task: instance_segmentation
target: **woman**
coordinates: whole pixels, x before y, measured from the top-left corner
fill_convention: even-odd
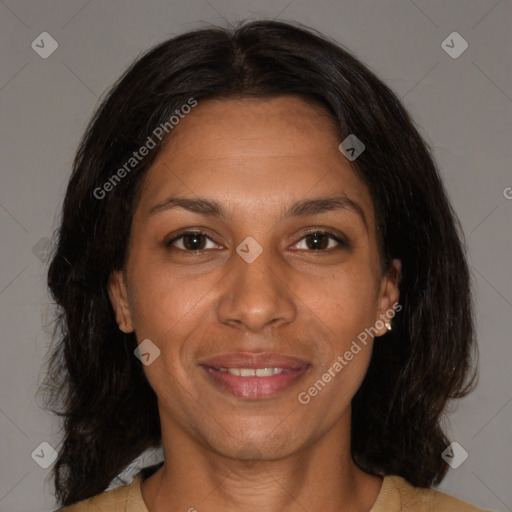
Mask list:
[[[428,148],[396,96],[350,53],[310,29],[274,21],[255,21],[231,30],[212,28],[190,32],[164,42],[140,58],[116,84],[95,115],[78,150],[63,207],[62,223],[48,276],[49,287],[62,312],[48,376],[49,400],[64,419],[65,436],[54,469],[57,496],[63,511],[215,511],[219,510],[478,511],[476,507],[430,488],[442,481],[448,467],[442,455],[450,443],[440,425],[448,399],[464,397],[474,386],[474,332],[468,269],[457,221]],[[165,460],[140,472],[131,484],[105,491],[114,478],[147,449],[162,446]]]

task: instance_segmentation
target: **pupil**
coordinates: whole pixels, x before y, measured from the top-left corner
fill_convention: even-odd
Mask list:
[[[321,234],[314,233],[314,234],[307,235],[308,240],[314,239],[313,240],[313,244],[315,245],[314,249],[316,250],[321,249],[325,249],[327,245],[325,242],[326,238],[325,235]],[[324,243],[320,243],[318,242],[319,238],[323,238]]]
[[[196,242],[202,238],[202,235],[198,234],[188,234],[190,235],[185,235],[184,240],[184,244],[187,249],[194,250],[200,250],[204,248],[203,244]],[[186,241],[190,239],[192,239],[195,241],[191,244]]]

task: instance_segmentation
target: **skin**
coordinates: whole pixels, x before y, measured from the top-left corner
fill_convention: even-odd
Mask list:
[[[380,491],[382,479],[359,470],[350,456],[350,403],[365,376],[371,354],[373,339],[306,405],[298,402],[297,393],[308,390],[365,329],[371,326],[398,301],[399,260],[395,260],[389,273],[382,274],[379,262],[373,205],[368,190],[338,148],[340,141],[334,125],[322,109],[290,95],[271,99],[227,99],[203,101],[177,125],[146,176],[134,213],[126,269],[112,273],[108,291],[122,331],[135,332],[139,342],[149,338],[162,352],[144,371],[158,398],[165,465],[140,486],[148,511],[238,511],[301,512],[311,510],[356,512],[370,510]],[[217,388],[197,362],[204,358],[230,352],[275,352],[302,358],[312,364],[307,374],[292,387],[272,397],[255,400],[241,399]],[[281,220],[281,213],[298,200],[343,195],[360,205],[367,225],[356,211],[347,208]],[[151,215],[147,211],[170,196],[193,198],[203,197],[221,202],[231,217],[218,218],[178,208],[163,210]],[[349,247],[340,246],[331,238],[320,239],[320,251],[304,236],[308,228],[321,228],[349,240]],[[184,251],[194,240],[180,238],[167,248],[164,244],[186,229],[204,230],[209,238],[199,239],[203,252]],[[249,264],[235,250],[250,235],[264,249],[258,258]]]

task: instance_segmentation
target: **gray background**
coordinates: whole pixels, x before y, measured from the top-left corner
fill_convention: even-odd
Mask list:
[[[512,510],[511,460],[512,390],[510,372],[512,350],[510,340],[512,311],[511,248],[512,175],[510,169],[512,96],[511,57],[511,2],[506,0],[457,1],[399,0],[348,1],[264,0],[191,0],[186,2],[129,0],[122,1],[76,0],[60,1],[0,0],[0,36],[1,184],[0,207],[1,249],[0,292],[2,337],[0,367],[0,449],[1,455],[0,512],[49,511],[56,507],[49,479],[50,469],[42,469],[30,455],[44,441],[57,448],[59,440],[57,421],[40,407],[36,392],[43,373],[41,366],[49,341],[48,327],[50,300],[45,288],[46,261],[41,248],[53,235],[77,143],[103,92],[141,51],[171,36],[199,26],[201,21],[220,24],[248,17],[273,17],[306,23],[347,46],[397,93],[413,116],[434,151],[450,195],[465,230],[475,287],[480,355],[480,381],[476,391],[460,404],[451,418],[450,437],[462,445],[470,456],[459,468],[451,470],[439,489],[494,511]],[[43,60],[30,45],[43,31],[49,32],[60,46],[51,56]],[[468,42],[469,48],[456,59],[448,55],[440,44],[455,30]]]

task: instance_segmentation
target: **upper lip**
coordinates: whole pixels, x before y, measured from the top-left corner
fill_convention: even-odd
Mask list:
[[[246,368],[254,369],[268,367],[288,369],[300,369],[308,365],[308,362],[299,358],[275,353],[258,353],[238,352],[236,353],[228,353],[215,356],[205,359],[199,362],[200,365],[216,368]]]

